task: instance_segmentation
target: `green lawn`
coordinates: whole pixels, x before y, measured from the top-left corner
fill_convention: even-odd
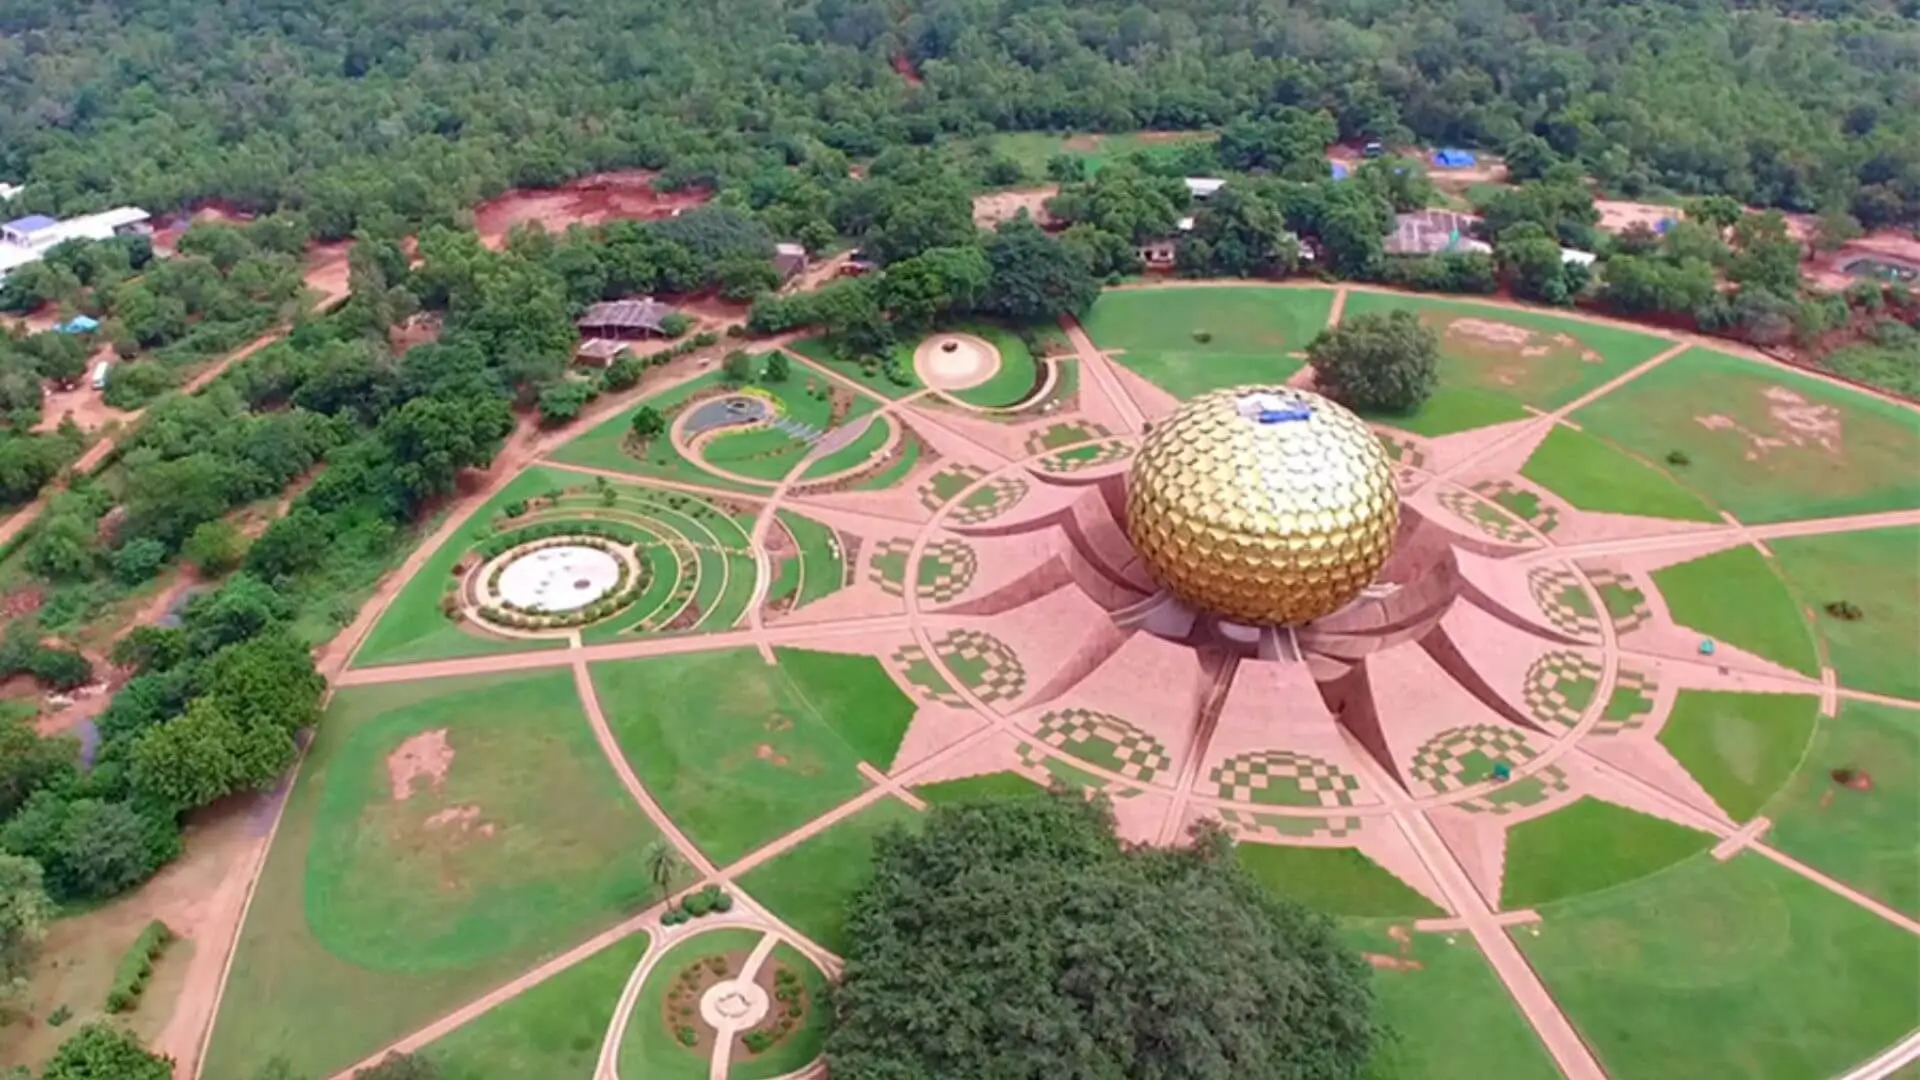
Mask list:
[[[1907,699],[1920,699],[1920,532],[1920,528],[1906,528],[1775,540],[1768,542],[1783,572],[1803,603],[1812,608],[1841,685]],[[1827,604],[1848,601],[1860,609],[1861,619],[1840,619],[1825,610]]]
[[[851,944],[846,929],[846,906],[852,895],[867,884],[871,877],[874,837],[899,823],[916,828],[921,816],[904,803],[888,798],[868,807],[739,878],[738,885],[777,916],[825,948],[844,956]]]
[[[698,448],[699,459],[718,468],[774,484],[786,478],[815,445],[774,427],[757,427],[748,430],[715,435]],[[871,398],[840,387],[827,378],[805,369],[781,383],[765,383],[756,388],[777,397],[786,418],[824,432],[834,428],[832,390],[853,398],[839,425],[850,423],[877,407]],[[840,467],[844,468],[865,459],[863,455]],[[806,475],[813,475],[817,464],[809,466]],[[885,423],[878,425],[884,443]]]
[[[754,649],[596,664],[591,668],[597,691],[617,740],[637,775],[670,815],[716,862],[728,863],[857,794],[865,786],[856,769],[860,753],[822,715],[834,715],[810,700],[783,667],[765,664]]]
[[[844,565],[841,558],[829,544],[835,533],[831,528],[793,511],[781,510],[778,517],[795,541],[799,555],[791,563],[800,573],[798,607],[836,592],[843,586]],[[782,595],[776,589],[769,597]]]
[[[1348,926],[1343,935],[1350,947],[1393,961],[1374,966],[1373,979],[1377,1001],[1376,1017],[1387,1029],[1383,1042],[1362,1073],[1363,1080],[1557,1080],[1560,1073],[1469,934],[1442,935],[1411,932],[1404,924],[1397,929],[1404,942],[1390,935],[1385,924]]]
[[[798,1027],[760,1056],[737,1048],[731,1061],[729,1080],[768,1080],[794,1072],[819,1057],[832,1024],[833,1009],[830,984],[822,972],[794,947],[783,941],[776,945],[768,962],[777,963],[800,974],[810,1006]]]
[[[1360,414],[1370,421],[1421,436],[1433,438],[1527,418],[1530,414],[1513,399],[1491,391],[1473,387],[1452,387],[1445,385],[1445,370],[1443,365],[1442,384],[1430,399],[1411,413],[1392,413],[1361,409]]]
[[[681,971],[709,957],[749,953],[764,935],[759,930],[728,928],[697,933],[671,947],[650,971],[637,998],[623,1034],[617,1064],[620,1075],[648,1080],[706,1080],[711,1050],[704,1047],[696,1051],[680,1044],[666,1022],[665,1008],[671,986]],[[690,1025],[704,1027],[696,1012]]]
[[[1271,892],[1334,915],[1375,918],[1443,916],[1445,912],[1356,849],[1300,846],[1242,842],[1235,849],[1241,864]]]
[[[433,553],[394,598],[353,657],[352,667],[364,667],[557,647],[563,643],[496,638],[461,628],[441,612],[442,596],[459,586],[452,570],[474,543],[492,533],[490,522],[511,503],[537,496],[546,491],[589,483],[587,477],[534,467],[515,477]]]
[[[814,715],[839,734],[859,756],[883,771],[890,769],[901,742],[918,706],[898,688],[879,661],[871,656],[819,652],[793,648],[775,649],[780,668],[809,706]]]
[[[1920,722],[1913,711],[1861,702],[1845,702],[1836,720],[1820,723],[1801,767],[1768,810],[1774,823],[1766,838],[1773,846],[1909,914],[1920,917]],[[1865,773],[1864,789],[1844,786],[1834,778],[1835,770]]]
[[[903,430],[903,442],[900,453],[893,463],[880,471],[856,483],[854,490],[875,491],[891,488],[903,482],[919,463],[921,444],[914,438],[908,438]]]
[[[915,794],[930,805],[935,806],[991,799],[1028,797],[1045,793],[1045,788],[1024,776],[1011,771],[999,771],[952,780],[922,784],[913,789]]]
[[[1784,785],[1802,759],[1817,724],[1818,699],[1811,696],[1683,690],[1679,694],[1658,739],[1735,821],[1749,820]]]
[[[1671,347],[1671,342],[1649,334],[1537,312],[1350,289],[1342,318],[1407,309],[1440,335],[1441,390],[1478,390],[1502,399],[1514,406],[1527,405],[1544,411],[1563,406]]]
[[[1109,291],[1102,294],[1084,321],[1088,333],[1102,349],[1124,350],[1113,359],[1181,399],[1190,398],[1211,390],[1243,384],[1283,382],[1299,370],[1303,362],[1287,354],[1300,351],[1326,326],[1334,293],[1326,288],[1236,287],[1176,287]],[[1205,343],[1196,339],[1198,332],[1212,335]]]
[[[1521,475],[1557,494],[1581,510],[1718,523],[1722,518],[1696,496],[1659,469],[1626,455],[1594,436],[1557,425],[1527,460]]]
[[[1551,906],[1538,927],[1515,927],[1512,934],[1614,1080],[1668,1080],[1698,1077],[1720,1080],[1804,1080],[1835,1075],[1903,1037],[1920,1015],[1920,939],[1751,852],[1722,864],[1704,856],[1628,887]]]
[[[1506,910],[1521,909],[1604,889],[1644,877],[1709,848],[1714,842],[1713,836],[1588,796],[1554,812],[1513,827],[1508,833],[1501,905]]]
[[[1789,371],[1696,347],[1578,411],[1573,418],[1584,428],[1649,460],[1663,461],[1671,450],[1682,451],[1691,462],[1675,470],[1684,482],[1747,523],[1816,518],[1920,506],[1920,423],[1911,409],[1816,381]]]
[[[547,456],[553,461],[607,470],[642,477],[655,477],[731,491],[764,492],[764,486],[729,480],[707,471],[680,454],[666,432],[650,440],[643,455],[637,457],[626,448],[633,416],[641,407],[654,407],[673,422],[674,410],[699,393],[722,384],[722,371],[715,369],[665,391],[651,394],[630,408],[573,438]]]
[[[203,1075],[209,1080],[250,1080],[265,1059],[280,1053],[304,1074],[327,1075],[646,905],[651,887],[634,853],[658,836],[622,790],[583,717],[568,672],[525,675],[450,679],[341,690],[334,698],[297,781],[243,930]],[[443,779],[415,776],[406,799],[395,799],[391,774],[403,746],[419,761],[439,760]]]
[[[824,368],[853,381],[884,398],[895,399],[904,397],[923,388],[911,363],[911,350],[907,350],[906,361],[898,366],[898,372],[905,381],[899,384],[887,377],[883,370],[876,364],[871,372],[863,365],[838,358],[822,338],[809,338],[791,343],[788,347],[789,351],[814,362]],[[796,372],[807,371],[805,365],[795,365]]]
[[[1149,139],[1135,133],[1072,136],[1049,132],[1006,132],[986,136],[974,144],[976,148],[1008,157],[1018,162],[1031,182],[1037,183],[1045,179],[1047,162],[1056,155],[1069,154],[1082,158],[1092,172],[1110,161],[1123,158],[1140,151],[1156,154],[1170,153],[1185,143],[1211,142],[1217,135],[1210,132],[1162,133],[1161,137]]]
[[[1653,571],[1652,578],[1676,624],[1740,648],[1808,676],[1819,675],[1818,656],[1799,603],[1764,557],[1753,547],[1740,546]]]
[[[971,405],[983,408],[1006,408],[1021,404],[1038,388],[1038,367],[1027,345],[1016,335],[1000,327],[974,323],[951,327],[955,331],[976,335],[990,342],[1000,353],[1000,367],[990,378],[976,386],[953,392],[953,396]],[[913,346],[901,346],[900,354],[904,363],[911,363]]]
[[[425,1047],[419,1054],[438,1066],[440,1080],[549,1080],[554,1077],[591,1075],[616,1004],[629,976],[648,948],[648,935],[637,933],[554,976]]]
[[[818,479],[832,476],[863,465],[886,444],[894,428],[893,420],[883,417],[879,417],[867,423],[863,430],[846,444],[814,460],[801,475],[803,479]]]

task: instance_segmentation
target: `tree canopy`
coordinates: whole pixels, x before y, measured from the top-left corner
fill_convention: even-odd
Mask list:
[[[1375,1041],[1370,982],[1365,963],[1340,945],[1331,920],[1266,894],[1238,865],[1225,834],[1209,830],[1182,849],[1127,848],[1115,837],[1108,805],[1062,788],[1045,796],[936,808],[919,831],[895,830],[877,842],[874,878],[849,904],[850,950],[826,1054],[836,1080],[957,1080],[984,1076],[1002,1080],[1332,1080],[1357,1076]]]
[[[1438,336],[1408,310],[1397,310],[1386,313],[1365,313],[1345,318],[1339,326],[1323,330],[1308,347],[1308,362],[1314,372],[1315,388],[1347,406],[1360,411],[1413,412],[1431,396],[1438,382]]]

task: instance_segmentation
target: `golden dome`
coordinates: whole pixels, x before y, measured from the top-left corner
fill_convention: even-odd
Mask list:
[[[1382,444],[1356,415],[1319,395],[1283,386],[1248,386],[1209,393],[1189,402],[1148,434],[1130,469],[1127,530],[1155,580],[1188,605],[1242,624],[1293,624],[1326,615],[1346,605],[1372,581],[1391,549],[1400,512],[1393,469]]]

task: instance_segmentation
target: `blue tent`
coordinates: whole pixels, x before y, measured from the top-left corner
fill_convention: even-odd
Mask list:
[[[1465,150],[1454,148],[1442,148],[1434,153],[1432,159],[1435,165],[1444,168],[1461,168],[1470,167],[1476,164],[1476,158],[1472,153]]]
[[[1344,164],[1337,162],[1332,162],[1330,165],[1330,172],[1332,180],[1346,180],[1349,176],[1349,170]]]
[[[86,315],[77,315],[55,327],[60,333],[74,334],[95,332],[101,327],[98,320]]]
[[[1677,223],[1675,219],[1671,218],[1663,218],[1654,224],[1654,231],[1659,235],[1664,235],[1674,227]]]

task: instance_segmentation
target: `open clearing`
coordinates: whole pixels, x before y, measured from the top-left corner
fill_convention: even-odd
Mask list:
[[[1697,691],[1681,692],[1658,739],[1735,821],[1744,821],[1757,813],[1788,779],[1800,761],[1817,723],[1818,699],[1811,696]]]
[[[1283,383],[1301,368],[1303,361],[1296,356],[1325,327],[1333,300],[1333,290],[1248,287],[1177,287],[1121,290],[1104,293],[1083,321],[1087,332],[1102,350],[1117,350],[1114,360],[1182,399],[1244,383]]]
[[[1647,459],[1664,461],[1676,449],[1690,460],[1677,474],[1684,482],[1748,523],[1817,518],[1920,506],[1920,427],[1910,409],[1785,371],[1710,350],[1695,347],[1576,412],[1572,418],[1584,428]]]
[[[1913,916],[1920,917],[1920,813],[1920,731],[1912,711],[1861,702],[1846,702],[1835,720],[1821,722],[1799,769],[1768,809],[1773,825],[1767,837],[1776,847]]]
[[[781,667],[767,665],[754,650],[746,649],[679,657],[594,664],[593,677],[609,723],[635,772],[673,818],[715,862],[726,864],[855,795],[865,786],[856,769],[859,753]]]
[[[1646,876],[1709,848],[1714,840],[1713,836],[1589,797],[1513,828],[1508,834],[1501,902],[1503,909],[1518,910],[1607,888]]]
[[[1750,852],[1722,864],[1704,855],[1631,886],[1543,908],[1543,923],[1510,931],[1614,1080],[1658,1080],[1709,1076],[1726,1080],[1794,1080],[1835,1075],[1902,1037],[1920,1014],[1920,940]]]
[[[1825,637],[1830,659],[1843,686],[1920,701],[1920,578],[1920,529],[1906,528],[1777,540],[1769,545],[1801,603],[1814,611],[1819,632]],[[1858,618],[1842,617],[1827,607],[1849,603],[1858,609]]]
[[[553,1077],[590,1075],[620,994],[632,970],[647,950],[649,939],[645,933],[636,933],[506,1002],[423,1049],[420,1054],[439,1067],[441,1080],[542,1080]]]
[[[1363,1080],[1555,1080],[1561,1075],[1468,933],[1443,935],[1414,932],[1408,924],[1350,923],[1342,934],[1348,945],[1361,951],[1372,966],[1379,1018],[1389,1031],[1363,1073]],[[1472,1032],[1472,1038],[1460,1038],[1460,1032]]]
[[[1818,656],[1801,608],[1771,565],[1752,547],[1736,547],[1657,570],[1652,576],[1676,623],[1717,640],[1724,641],[1811,677],[1818,676]]]
[[[1437,916],[1443,914],[1437,906],[1355,849],[1277,845],[1247,842],[1236,845],[1236,855],[1253,876],[1275,894],[1341,916],[1376,918]]]
[[[1656,467],[1634,459],[1592,435],[1556,426],[1526,462],[1521,475],[1560,495],[1579,510],[1712,522],[1722,520],[1711,508]]]
[[[327,1075],[647,904],[650,886],[636,853],[657,836],[616,782],[584,719],[569,674],[563,670],[523,676],[447,679],[342,691],[335,697],[294,789],[242,935],[203,1074],[209,1080],[250,1080],[267,1058],[280,1053],[305,1074]]]

